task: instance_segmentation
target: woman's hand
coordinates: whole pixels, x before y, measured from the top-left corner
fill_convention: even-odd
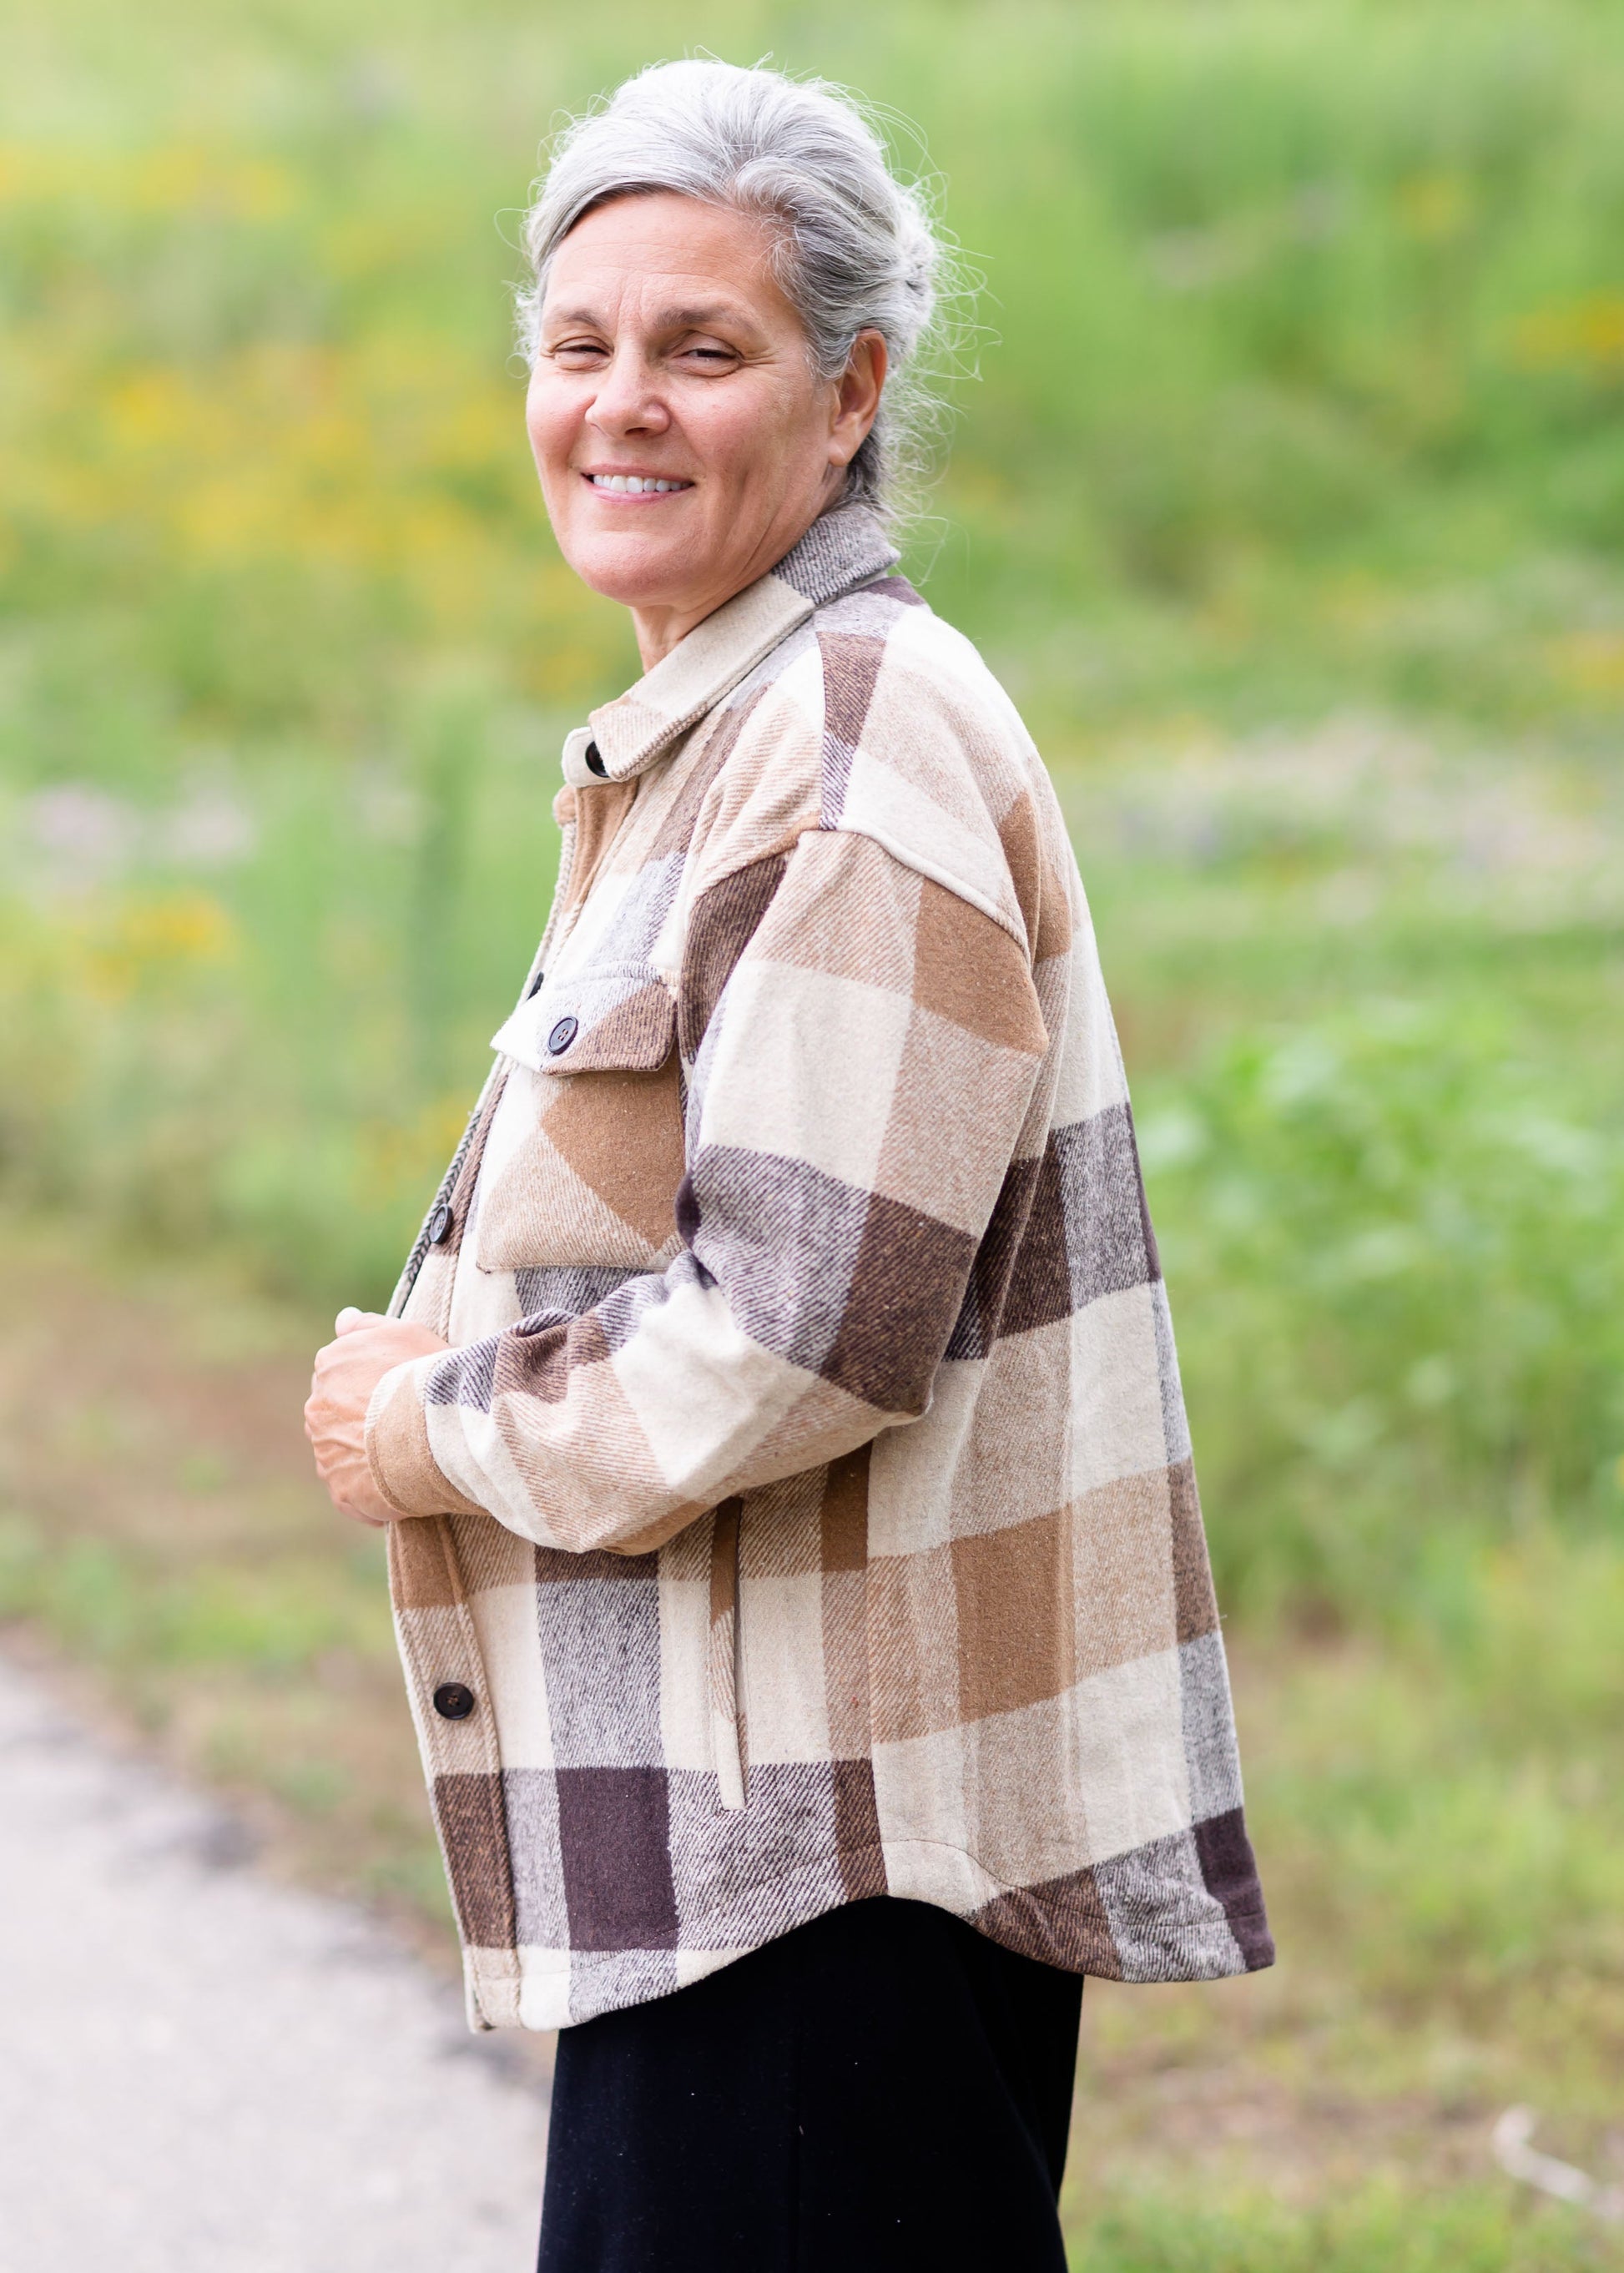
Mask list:
[[[335,1319],[336,1339],[317,1354],[311,1394],[304,1408],[304,1429],[314,1451],[317,1470],[341,1513],[375,1527],[399,1519],[400,1512],[380,1496],[372,1479],[365,1445],[365,1420],[372,1392],[384,1375],[406,1360],[445,1350],[449,1345],[425,1328],[346,1307]]]

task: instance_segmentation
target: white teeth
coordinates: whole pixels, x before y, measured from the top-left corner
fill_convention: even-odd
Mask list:
[[[690,484],[678,480],[658,479],[650,476],[613,475],[592,475],[590,478],[595,487],[618,494],[672,493],[686,489]]]

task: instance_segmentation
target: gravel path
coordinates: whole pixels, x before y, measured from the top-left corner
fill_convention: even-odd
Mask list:
[[[528,2273],[534,2262],[546,2116],[537,2085],[517,2074],[500,2042],[470,2036],[454,1992],[389,1944],[359,1911],[269,1883],[233,1862],[233,1825],[207,1804],[89,1737],[21,1668],[0,1660],[6,1736],[0,1750],[0,2273]]]

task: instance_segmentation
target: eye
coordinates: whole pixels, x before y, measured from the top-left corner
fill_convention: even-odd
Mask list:
[[[724,345],[708,341],[690,343],[679,350],[679,358],[713,372],[733,367],[740,359],[736,351]]]
[[[601,343],[590,339],[575,339],[559,341],[546,351],[554,361],[568,361],[575,363],[601,356],[605,351]]]

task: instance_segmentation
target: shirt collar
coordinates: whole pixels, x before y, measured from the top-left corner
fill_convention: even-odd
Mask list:
[[[590,724],[570,731],[564,745],[564,779],[578,788],[603,779],[625,779],[642,772],[693,726],[819,606],[873,579],[899,559],[873,511],[856,503],[833,508],[821,516],[774,568],[701,622],[630,690],[590,713]],[[590,768],[586,752],[595,747],[600,764]]]

